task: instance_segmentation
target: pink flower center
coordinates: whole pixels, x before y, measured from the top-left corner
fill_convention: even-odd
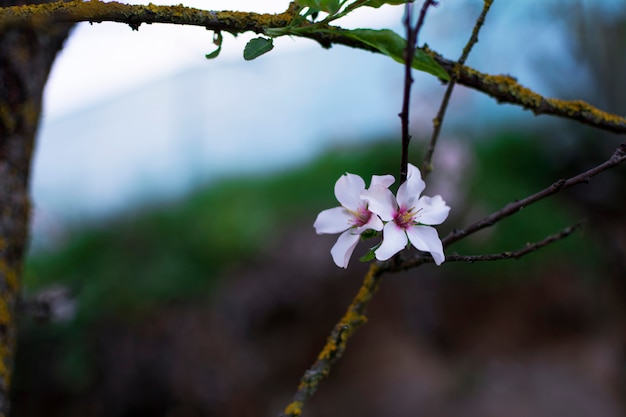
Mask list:
[[[350,211],[353,215],[352,225],[355,227],[359,227],[363,226],[368,223],[373,213],[368,209],[366,204],[359,206],[356,212]]]
[[[416,217],[417,212],[413,212],[414,208],[408,209],[404,207],[400,207],[394,215],[394,221],[400,228],[406,229],[417,224]]]

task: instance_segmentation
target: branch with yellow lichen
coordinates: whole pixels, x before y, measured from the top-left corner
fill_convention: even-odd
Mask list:
[[[626,118],[605,112],[581,100],[564,100],[552,98],[547,98],[519,84],[515,78],[507,75],[490,75],[479,72],[469,67],[455,68],[455,64],[432,52],[435,59],[445,70],[458,76],[457,82],[468,87],[475,89],[492,97],[500,103],[508,103],[520,106],[531,111],[536,115],[551,115],[570,119],[600,129],[615,133],[626,134]]]
[[[310,398],[316,391],[321,381],[329,375],[331,367],[343,354],[346,348],[347,342],[357,329],[367,321],[365,314],[367,306],[378,288],[380,278],[383,272],[376,264],[372,264],[364,279],[363,283],[343,317],[335,326],[315,362],[303,375],[296,393],[291,403],[286,407],[282,417],[294,417],[302,415],[302,408],[306,400]]]
[[[142,23],[150,24],[155,23],[201,26],[209,30],[224,30],[235,34],[250,31],[261,34],[266,28],[275,27],[282,27],[288,25],[294,16],[294,11],[291,7],[282,14],[261,14],[249,12],[223,11],[204,10],[180,5],[174,6],[150,5],[133,5],[116,2],[86,1],[88,2],[77,1],[65,2],[61,1],[52,3],[5,7],[0,10],[0,28],[28,23],[38,24],[87,22],[97,23],[104,22],[115,22],[128,24],[132,28],[137,30]]]
[[[212,31],[224,31],[236,34],[245,32],[264,33],[269,29],[286,27],[291,24],[299,8],[293,2],[285,12],[278,14],[262,14],[250,12],[216,11],[204,10],[183,6],[131,5],[114,2],[88,1],[73,1],[34,5],[15,6],[0,8],[0,29],[16,25],[33,24],[40,25],[61,22],[117,22],[126,24],[137,30],[141,24],[161,23],[200,26]],[[500,75],[496,76],[483,73],[445,58],[430,49],[424,49],[449,73],[454,75],[457,83],[479,91],[503,103],[518,105],[538,115],[552,115],[576,121],[600,129],[620,134],[626,134],[626,118],[602,111],[587,103],[579,100],[562,100],[545,97],[519,84],[513,77]],[[297,31],[288,35],[315,40],[323,46],[342,45],[379,53],[375,48],[347,35],[344,29],[334,26],[326,26],[325,30]],[[298,23],[304,25],[310,24],[305,21]]]

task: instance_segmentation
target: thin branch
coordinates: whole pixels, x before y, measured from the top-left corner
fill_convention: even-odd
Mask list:
[[[578,184],[589,182],[591,178],[605,171],[618,165],[626,160],[626,142],[623,142],[615,151],[612,156],[603,163],[589,170],[568,179],[562,179],[554,183],[550,186],[521,200],[510,203],[501,209],[463,229],[455,230],[446,236],[442,241],[443,246],[446,247],[459,240],[467,236],[492,225],[505,218],[542,199]]]
[[[378,288],[380,279],[383,271],[376,264],[372,264],[358,292],[342,318],[335,326],[315,362],[303,375],[296,393],[292,401],[285,409],[281,417],[295,417],[301,415],[304,404],[316,391],[321,381],[329,375],[332,365],[343,355],[349,338],[354,334],[357,329],[367,321],[365,314],[368,305]]]
[[[287,27],[296,14],[293,7],[280,14],[261,14],[248,12],[210,11],[181,6],[130,5],[114,2],[86,1],[74,1],[72,2],[58,2],[41,5],[26,5],[0,8],[0,29],[11,25],[36,24],[52,24],[56,22],[101,22],[108,21],[124,23],[136,29],[143,23],[164,23],[199,26],[211,30],[220,30],[232,33],[240,33],[248,31],[262,33],[269,28]],[[426,47],[420,48],[430,54],[449,74],[453,74],[457,83],[484,93],[494,98],[499,102],[517,105],[538,115],[543,114],[566,118],[613,133],[626,134],[626,118],[602,111],[580,100],[571,101],[547,98],[521,85],[512,77],[504,75],[489,75],[447,59]],[[319,31],[311,31],[291,35],[314,40],[324,47],[330,47],[335,44],[342,45],[378,53],[375,48],[344,34],[340,27],[328,26],[333,30]]]
[[[464,262],[471,263],[485,261],[491,261],[517,259],[536,251],[551,244],[564,239],[583,226],[583,222],[581,221],[564,229],[556,234],[550,235],[540,241],[528,243],[522,248],[515,251],[508,251],[494,254],[474,255],[460,255],[456,253],[447,255],[445,262]],[[428,263],[434,263],[434,259],[428,254],[420,251],[418,254],[410,258],[394,263],[386,263],[381,266],[381,271],[388,272],[393,272],[404,271]]]
[[[456,76],[456,72],[451,72],[451,78],[445,92],[439,109],[437,115],[433,121],[433,132],[428,146],[426,150],[424,160],[422,166],[422,175],[425,179],[432,170],[432,159],[437,141],[442,127],[444,118],[452,92],[457,82]],[[473,47],[478,41],[478,34],[484,23],[487,14],[494,0],[485,0],[482,11],[476,22],[469,40],[465,46],[457,63],[459,67],[464,65]]]
[[[401,121],[401,154],[400,177],[400,184],[406,181],[408,170],[408,150],[411,137],[409,130],[409,121],[410,93],[413,81],[411,64],[413,60],[416,39],[413,35],[412,24],[412,3],[405,4],[405,24],[407,35],[407,42],[405,50],[404,77],[403,99],[401,112],[398,115]]]
[[[446,262],[466,262],[470,263],[482,261],[491,261],[513,259],[518,259],[526,255],[558,241],[562,240],[569,236],[575,231],[583,227],[583,223],[579,222],[562,230],[561,232],[548,236],[540,241],[532,243],[528,243],[522,248],[512,252],[504,252],[496,254],[474,255],[465,255],[453,254],[446,256]],[[430,258],[426,258],[426,262],[435,262]]]
[[[401,153],[400,184],[406,180],[408,171],[408,150],[411,138],[409,130],[410,93],[413,81],[412,74],[412,64],[415,54],[415,50],[417,43],[418,35],[424,23],[426,14],[429,7],[438,4],[432,0],[426,0],[423,4],[416,24],[413,27],[412,20],[412,10],[413,4],[410,2],[405,4],[405,16],[404,23],[406,30],[406,47],[404,53],[404,72],[404,84],[402,109],[399,115],[401,122],[401,142],[402,140]]]

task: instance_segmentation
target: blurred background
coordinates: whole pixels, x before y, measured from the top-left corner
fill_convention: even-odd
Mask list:
[[[316,236],[312,224],[319,211],[337,205],[331,189],[344,171],[369,176],[398,172],[402,67],[386,57],[338,46],[325,50],[307,39],[278,39],[272,52],[248,63],[242,59],[243,45],[253,36],[225,37],[221,56],[208,62],[203,56],[213,50],[212,33],[203,29],[144,24],[137,33],[122,24],[78,24],[55,64],[47,89],[32,178],[34,206],[31,251],[25,270],[26,310],[22,316],[13,392],[15,416],[276,416],[291,398],[305,369],[312,363],[330,331],[353,297],[368,266],[356,260],[368,247],[359,246],[347,271],[334,266],[329,251],[337,236]],[[305,409],[305,415],[416,416],[620,416],[626,413],[626,201],[624,168],[620,167],[537,205],[450,248],[448,253],[477,254],[515,250],[584,219],[585,229],[563,241],[517,261],[429,266],[385,277],[368,313],[370,320],[351,341],[345,355]],[[441,235],[476,220],[506,204],[600,163],[619,145],[621,139],[568,121],[534,115],[459,86],[453,94],[426,194],[441,194],[452,208],[450,218],[439,229]],[[584,100],[611,113],[626,115],[626,6],[620,1],[495,1],[468,65],[491,74],[509,74],[544,96]],[[430,10],[420,41],[451,59],[457,59],[483,6],[480,0],[446,2]],[[412,162],[418,166],[445,86],[429,76],[416,73],[412,101]],[[389,27],[401,33],[402,6],[363,11],[341,23],[345,27]],[[288,2],[202,1],[183,3],[200,8],[281,12]]]

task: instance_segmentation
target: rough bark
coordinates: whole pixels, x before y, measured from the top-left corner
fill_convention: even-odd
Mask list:
[[[38,26],[8,28],[0,32],[0,417],[8,416],[10,408],[9,397],[16,337],[15,312],[20,293],[22,266],[28,239],[30,206],[29,193],[29,175],[35,136],[39,120],[44,86],[56,54],[61,47],[70,30],[70,25],[65,24],[52,27]],[[21,2],[0,0],[0,6],[16,5]]]

